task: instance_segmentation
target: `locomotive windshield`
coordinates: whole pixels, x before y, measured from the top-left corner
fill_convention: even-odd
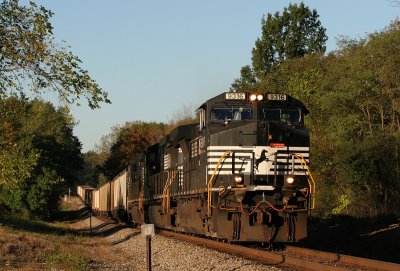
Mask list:
[[[302,122],[301,113],[300,109],[263,109],[262,112],[262,116],[263,120],[281,122],[289,124],[301,124]]]
[[[252,119],[252,109],[248,107],[229,107],[231,108],[223,107],[216,107],[212,109],[211,116],[211,120],[215,121],[224,120],[222,121],[229,120],[248,120]]]

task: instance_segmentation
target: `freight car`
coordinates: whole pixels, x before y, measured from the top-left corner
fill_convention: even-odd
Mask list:
[[[143,153],[135,156],[122,174],[127,175],[123,179],[126,183],[126,200],[119,210],[119,214],[127,214],[128,219],[136,223],[152,223],[157,227],[171,230],[208,236],[233,242],[293,242],[307,237],[307,217],[314,205],[315,184],[308,167],[309,161],[309,134],[304,125],[304,116],[309,113],[304,104],[288,95],[275,94],[223,93],[201,104],[197,111],[199,123],[179,126]],[[107,202],[112,202],[115,179],[108,184],[113,186],[105,197]],[[109,213],[116,209],[115,204],[107,207]],[[100,204],[103,200],[103,194],[99,193]],[[120,191],[125,187],[120,185]]]
[[[112,217],[124,220],[127,220],[127,185],[131,182],[128,171],[129,166],[110,181],[100,186],[100,187],[93,191],[92,202],[92,210],[95,214],[103,216]]]
[[[92,199],[93,191],[96,189],[89,185],[78,185],[77,188],[77,194],[82,200],[86,205],[90,206],[92,203]]]

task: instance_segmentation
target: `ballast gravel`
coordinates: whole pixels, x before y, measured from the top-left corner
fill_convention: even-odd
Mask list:
[[[188,243],[186,242],[158,235],[151,239],[151,243],[152,271],[186,271],[190,270],[197,271],[262,271],[281,271],[282,269],[277,267],[260,264],[231,255]],[[147,270],[146,259],[146,238],[142,236],[138,230],[129,228],[125,228],[107,237],[109,241],[113,244],[127,256],[126,260],[127,267],[130,266],[131,270]]]
[[[155,235],[151,240],[151,270],[154,271],[277,271],[294,270],[286,268],[266,265],[210,249],[183,241],[158,235]],[[94,216],[91,219],[87,218],[71,225],[72,228],[88,231],[91,224],[94,233],[105,238],[113,248],[113,261],[108,261],[109,255],[100,255],[103,260],[100,262],[92,262],[89,266],[89,270],[102,271],[147,271],[146,252],[146,238],[142,236],[139,229],[118,225],[109,221],[107,222]],[[116,258],[121,259],[116,261]]]

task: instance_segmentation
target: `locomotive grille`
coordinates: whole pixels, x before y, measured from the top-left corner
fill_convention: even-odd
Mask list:
[[[290,147],[289,150],[279,150],[275,153],[277,154],[276,165],[274,159],[272,162],[273,167],[270,167],[269,174],[274,174],[276,169],[277,174],[280,175],[288,173],[289,174],[293,172],[296,175],[305,175],[305,170],[302,165],[300,160],[293,157],[292,154],[299,154],[304,157],[304,159],[309,166],[309,147]]]
[[[236,173],[251,174],[251,164],[255,165],[254,172],[255,174],[268,175],[274,175],[276,170],[276,175],[282,175],[293,172],[297,175],[306,175],[305,171],[301,163],[298,159],[293,158],[292,154],[298,154],[304,157],[305,161],[309,164],[309,147],[289,147],[289,150],[285,149],[278,149],[264,146],[250,147],[226,146],[209,146],[207,150],[208,174],[212,174],[221,156],[227,151],[234,152],[235,158],[234,168]],[[232,174],[232,155],[225,159],[219,169],[219,174],[223,175]],[[265,160],[261,158],[265,156]],[[252,163],[252,158],[255,161]]]

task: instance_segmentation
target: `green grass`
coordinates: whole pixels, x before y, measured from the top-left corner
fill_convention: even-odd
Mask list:
[[[53,269],[72,270],[79,270],[84,271],[89,270],[89,264],[91,260],[87,255],[89,255],[89,251],[93,245],[94,240],[71,230],[65,225],[60,223],[54,224],[48,223],[41,221],[31,221],[10,216],[6,217],[3,215],[0,219],[0,270],[16,268],[23,270],[49,270]]]

